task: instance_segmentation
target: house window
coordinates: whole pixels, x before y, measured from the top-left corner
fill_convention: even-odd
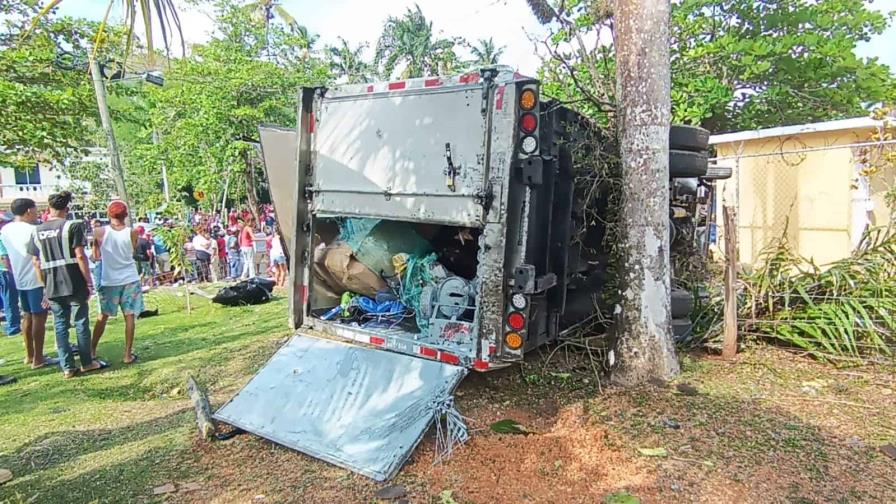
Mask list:
[[[40,171],[39,165],[35,164],[33,168],[28,169],[18,168],[18,167],[14,169],[15,181],[16,185],[27,185],[34,184],[38,185],[41,184]]]

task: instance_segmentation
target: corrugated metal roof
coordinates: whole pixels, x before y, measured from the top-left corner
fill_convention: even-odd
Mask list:
[[[802,134],[842,130],[869,128],[880,126],[881,122],[866,116],[862,117],[806,124],[742,131],[709,136],[709,144],[714,145],[728,143]]]

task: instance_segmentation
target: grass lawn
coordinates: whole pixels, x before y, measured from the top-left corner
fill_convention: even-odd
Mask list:
[[[135,348],[142,362],[128,367],[121,362],[124,341],[122,319],[112,320],[98,349],[99,357],[110,363],[112,368],[97,374],[64,381],[58,368],[33,371],[23,365],[22,339],[0,336],[0,358],[6,361],[0,368],[0,374],[17,376],[18,383],[0,388],[0,468],[10,469],[16,478],[0,488],[0,502],[35,502],[42,503],[133,502],[145,499],[157,482],[186,481],[196,474],[191,447],[194,440],[194,414],[186,393],[185,380],[189,374],[214,391],[235,389],[266,360],[286,331],[286,298],[255,307],[226,308],[192,295],[193,313],[186,314],[185,297],[155,291],[147,296],[147,308],[160,308],[160,316],[138,321]],[[52,325],[48,323],[47,354],[54,352]]]
[[[434,465],[435,441],[430,432],[392,483],[403,487],[412,503],[571,503],[632,502],[621,495],[634,494],[644,503],[689,502],[736,503],[896,502],[896,463],[878,449],[896,441],[896,366],[841,369],[769,347],[752,347],[730,362],[700,353],[681,355],[683,374],[675,383],[660,383],[629,389],[598,387],[589,362],[570,352],[533,352],[523,364],[486,374],[472,373],[457,388],[457,404],[471,428],[472,439],[443,464]],[[14,479],[0,487],[0,503],[128,503],[132,502],[201,503],[374,503],[381,484],[250,435],[208,443],[196,441],[193,408],[184,391],[189,373],[210,390],[213,407],[221,404],[254,374],[287,335],[285,298],[258,307],[224,308],[193,295],[194,313],[186,315],[183,298],[170,293],[152,293],[147,305],[160,308],[160,316],[139,321],[135,350],[143,362],[132,367],[120,364],[123,338],[121,321],[111,323],[99,353],[114,366],[102,373],[64,382],[58,370],[27,371],[21,363],[21,341],[0,337],[0,374],[15,374],[20,382],[0,388],[0,467],[13,471]],[[525,436],[490,432],[490,423],[511,418],[531,431]],[[153,488],[172,483],[178,491],[154,497]]]

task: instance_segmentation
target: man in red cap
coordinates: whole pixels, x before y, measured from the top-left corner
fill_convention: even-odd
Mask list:
[[[107,208],[107,213],[110,219],[110,225],[95,231],[95,243],[94,250],[95,258],[102,259],[102,284],[98,290],[100,300],[101,312],[94,327],[92,342],[93,351],[95,356],[97,346],[103,334],[109,317],[115,315],[120,307],[125,319],[125,345],[123,361],[128,365],[137,362],[137,355],[132,352],[135,332],[135,321],[137,316],[144,311],[141,283],[134,258],[138,238],[136,230],[127,226],[125,222],[128,216],[128,209],[126,203],[114,200]]]

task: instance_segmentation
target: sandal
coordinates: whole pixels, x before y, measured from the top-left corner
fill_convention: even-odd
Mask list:
[[[32,370],[41,369],[48,366],[54,366],[59,364],[59,359],[52,357],[44,357],[43,361],[40,365],[36,366],[32,365]]]
[[[83,373],[87,373],[101,370],[109,368],[111,366],[107,362],[97,359],[92,362],[99,364],[97,367],[86,369],[82,368],[81,371]]]
[[[138,355],[132,352],[131,355],[131,360],[129,361],[122,361],[125,362],[123,363],[128,365],[135,364],[140,362]]]
[[[68,371],[63,373],[64,380],[65,379],[72,379],[76,377],[80,374],[79,370],[75,369],[75,370]]]

